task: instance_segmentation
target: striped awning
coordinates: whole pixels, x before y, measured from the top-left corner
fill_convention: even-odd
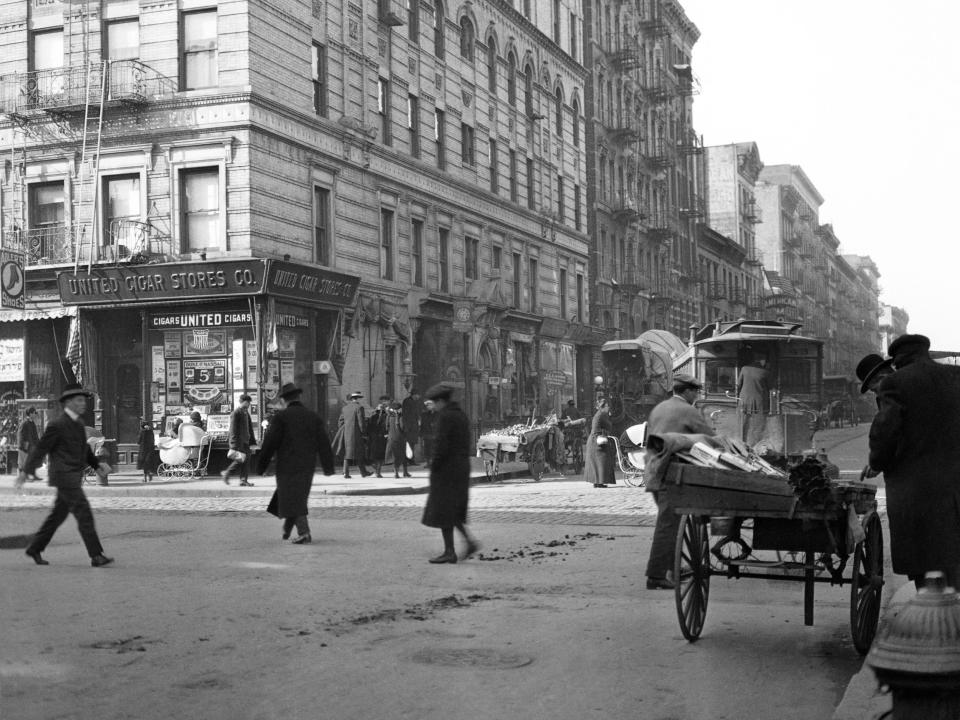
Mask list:
[[[78,308],[74,306],[64,306],[57,302],[48,304],[41,304],[31,303],[32,307],[23,310],[3,308],[0,312],[0,322],[9,322],[54,319],[58,318],[75,316]]]

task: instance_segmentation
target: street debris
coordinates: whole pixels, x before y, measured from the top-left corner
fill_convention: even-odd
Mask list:
[[[82,646],[87,648],[94,649],[114,650],[119,654],[131,652],[146,652],[146,647],[144,645],[159,642],[155,640],[150,640],[146,639],[142,636],[137,635],[132,637],[118,640],[112,640],[98,641],[91,644]]]
[[[475,594],[464,597],[453,594],[422,603],[415,604],[400,608],[389,608],[367,615],[362,615],[328,624],[325,629],[337,635],[347,632],[350,628],[382,622],[390,622],[404,619],[424,621],[438,612],[443,610],[468,607],[478,602],[497,599],[495,595]]]
[[[569,553],[555,550],[546,550],[538,548],[575,548],[579,541],[601,538],[601,533],[588,532],[584,534],[572,536],[566,534],[562,540],[553,540],[546,542],[534,542],[533,547],[527,546],[503,552],[498,547],[486,552],[481,552],[475,556],[477,560],[486,561],[529,559],[535,561],[541,561],[546,559],[559,557],[563,562]],[[616,540],[615,536],[608,536],[602,538],[609,541]]]

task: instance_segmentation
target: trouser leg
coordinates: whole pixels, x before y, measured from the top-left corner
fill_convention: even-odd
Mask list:
[[[103,554],[103,549],[96,531],[92,510],[85,494],[81,488],[73,488],[60,491],[66,495],[66,500],[69,504],[71,512],[77,520],[79,531],[89,556],[92,558]]]
[[[658,509],[657,519],[646,572],[647,577],[654,578],[664,578],[673,570],[676,538],[679,526],[679,517],[673,510],[668,501],[666,491],[662,490],[653,492]]]
[[[294,518],[294,522],[299,536],[310,535],[310,528],[306,514]]]
[[[225,470],[225,475],[228,477],[233,474],[234,470],[236,470],[240,464],[238,460],[232,460]]]
[[[30,553],[36,553],[44,551],[58,528],[65,520],[69,514],[70,507],[67,501],[61,496],[62,491],[58,490],[52,510],[45,519],[40,528],[35,534],[27,550]]]
[[[239,477],[242,483],[248,482],[248,461],[246,456],[243,461],[234,461],[237,465],[239,472]],[[244,454],[249,456],[249,450]]]
[[[343,475],[345,476],[349,476],[350,463],[349,459],[345,458],[344,460],[343,467]]]
[[[295,518],[283,518],[283,533],[288,536],[294,527],[295,523]]]

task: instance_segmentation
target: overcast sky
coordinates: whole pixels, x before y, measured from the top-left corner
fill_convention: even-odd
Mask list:
[[[702,90],[694,99],[694,126],[708,145],[755,140],[764,164],[799,164],[826,201],[820,209],[820,223],[832,223],[843,253],[869,255],[880,269],[881,302],[904,308],[910,316],[909,331],[929,335],[935,349],[960,351],[960,260],[954,210],[960,207],[960,153],[956,112],[960,107],[960,2],[953,0],[809,0],[800,4],[782,0],[678,0],[702,34],[693,51],[692,65]]]

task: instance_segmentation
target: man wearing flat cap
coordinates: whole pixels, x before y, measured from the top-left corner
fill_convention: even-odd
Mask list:
[[[656,461],[654,452],[648,447],[645,458],[647,467],[645,487],[647,491],[653,493],[658,509],[656,525],[646,572],[647,578],[647,589],[673,589],[674,583],[669,577],[672,572],[676,538],[679,525],[679,517],[668,502],[667,494],[662,485],[662,474],[650,472]],[[690,374],[678,374],[673,377],[673,396],[659,403],[651,412],[647,422],[647,436],[671,433],[714,435],[714,431],[694,404],[698,397],[702,384]]]
[[[869,466],[874,470],[883,472],[891,539],[891,556],[894,573],[907,575],[920,588],[926,571],[943,571],[949,584],[957,589],[960,580],[960,368],[934,362],[929,354],[930,340],[923,335],[907,334],[896,339],[888,349],[897,370],[881,382],[877,390],[878,412],[871,425],[869,436]]]
[[[343,478],[350,478],[350,465],[355,463],[358,467],[363,478],[371,474],[365,467],[366,439],[366,419],[364,409],[359,401],[363,398],[362,393],[355,391],[348,394],[348,401],[342,409],[338,422],[338,428],[333,445],[335,453],[343,456]]]
[[[248,470],[251,448],[255,440],[253,425],[249,410],[253,398],[244,392],[239,398],[239,404],[231,413],[229,427],[228,444],[229,450],[228,455],[232,455],[231,462],[227,468],[221,473],[224,483],[229,485],[231,473],[235,470],[239,470],[240,486],[253,486],[248,480]]]
[[[19,488],[29,476],[33,476],[44,457],[48,458],[48,484],[58,490],[52,510],[24,552],[38,565],[50,564],[41,555],[57,530],[71,513],[76,518],[79,530],[93,567],[102,567],[114,561],[105,556],[96,530],[91,508],[82,487],[83,477],[87,467],[94,467],[102,478],[111,472],[110,466],[95,456],[87,441],[83,416],[86,410],[89,394],[78,383],[67,384],[59,398],[64,410],[62,415],[48,422],[38,443],[30,453],[18,475],[16,484]]]

